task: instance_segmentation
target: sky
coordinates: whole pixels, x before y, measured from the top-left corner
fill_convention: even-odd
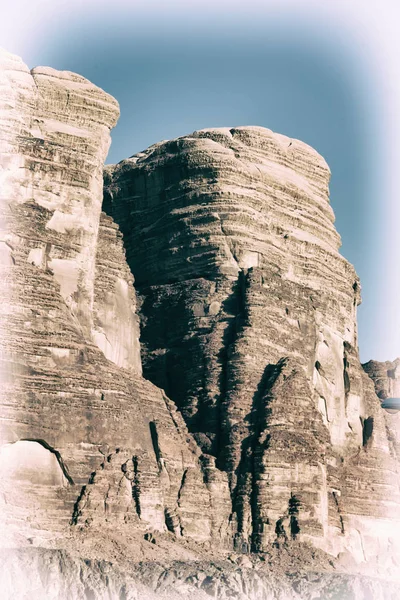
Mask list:
[[[336,215],[336,226],[342,238],[341,253],[354,265],[361,280],[363,302],[358,311],[360,359],[393,360],[400,355],[400,244],[399,240],[400,204],[397,198],[397,169],[400,162],[400,110],[400,42],[396,26],[400,21],[400,9],[393,0],[324,0],[245,0],[194,0],[190,2],[151,0],[88,0],[84,1],[14,0],[2,12],[0,27],[0,45],[21,56],[29,67],[41,65],[78,72],[113,95],[120,102],[121,118],[112,133],[112,143],[107,163],[117,162],[163,139],[170,139],[205,127],[259,125],[304,141],[321,153],[329,164],[332,174],[330,188],[331,202]]]

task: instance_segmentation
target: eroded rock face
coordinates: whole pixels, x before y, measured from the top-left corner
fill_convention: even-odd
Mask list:
[[[242,550],[265,550],[273,541],[306,540],[334,554],[347,549],[361,561],[391,549],[392,539],[385,518],[398,518],[399,494],[392,474],[396,469],[379,402],[360,366],[357,349],[356,309],[360,299],[360,284],[352,266],[338,252],[340,242],[328,196],[329,170],[324,160],[309,146],[259,127],[238,127],[198,131],[193,134],[160,144],[106,169],[104,210],[113,216],[123,232],[128,262],[135,277],[141,320],[141,338],[144,375],[163,389],[175,401],[204,453],[215,457],[217,466],[229,475],[235,548]],[[372,481],[366,469],[376,469]]]
[[[2,104],[1,119],[2,145],[1,154],[2,174],[0,198],[4,223],[2,245],[6,261],[26,262],[45,272],[51,272],[59,286],[59,292],[86,338],[93,339],[111,360],[120,366],[141,372],[138,325],[134,314],[135,302],[131,275],[126,264],[117,228],[104,214],[100,224],[103,164],[110,144],[110,130],[116,123],[119,113],[118,103],[113,98],[79,75],[41,67],[29,71],[18,57],[2,52],[1,57],[1,90]]]
[[[0,550],[0,583],[4,600],[11,600],[17,597],[28,597],[34,600],[68,600],[72,598],[76,600],[102,600],[106,598],[136,600],[207,600],[211,597],[217,600],[236,598],[247,600],[303,600],[307,598],[335,598],[342,600],[398,600],[398,588],[394,582],[383,583],[375,578],[327,572],[323,578],[316,570],[300,575],[295,572],[277,574],[268,569],[263,569],[263,562],[247,565],[244,560],[233,563],[227,560],[217,559],[211,564],[205,561],[177,560],[170,559],[166,565],[158,560],[131,566],[128,570],[104,560],[84,560],[78,556],[63,551],[59,551],[30,548],[6,553]],[[27,577],[25,571],[27,563],[33,576]]]
[[[118,106],[115,100],[79,75],[40,68],[31,71],[17,58],[2,52],[1,88],[2,106],[1,200],[2,237],[1,336],[2,347],[1,426],[2,456],[8,467],[1,484],[4,540],[40,539],[63,532],[73,524],[81,526],[113,520],[175,533],[210,542],[214,535],[213,522],[219,522],[211,505],[212,485],[206,481],[207,470],[199,460],[200,452],[172,402],[158,389],[141,377],[139,330],[133,279],[125,260],[121,236],[111,218],[101,213],[102,193],[102,166],[110,141],[109,133],[118,116]],[[217,480],[228,490],[226,474],[218,472]]]
[[[398,510],[397,445],[369,378],[359,366],[355,317],[360,287],[353,268],[338,253],[339,242],[328,201],[329,172],[323,159],[308,146],[258,127],[203,131],[156,146],[106,171],[106,191],[102,214],[102,166],[119,109],[114,99],[80,76],[45,68],[30,70],[17,57],[1,52],[0,125],[3,141],[0,156],[1,393],[0,486],[2,545],[27,548],[1,557],[2,592],[13,594],[13,581],[28,571],[36,596],[97,598],[175,597],[301,598],[346,591],[356,600],[384,597],[384,584],[359,576],[314,576],[314,567],[326,573],[350,558],[356,573],[365,565],[376,574],[395,575],[399,537],[396,532]],[[395,599],[398,588],[385,587]]]
[[[96,247],[94,290],[93,323],[92,336],[96,344],[103,352],[106,357],[117,365],[140,374],[142,370],[139,337],[139,319],[136,313],[136,299],[133,284],[133,278],[125,259],[122,238],[117,226],[112,219],[102,212],[100,216],[100,223]]]
[[[110,143],[109,131],[116,123],[119,113],[118,104],[114,99],[79,75],[40,67],[31,71],[16,57],[2,53],[2,132],[5,142],[2,146],[3,181],[1,191],[2,201],[6,204],[13,200],[15,216],[18,225],[9,241],[25,252],[27,262],[44,269],[51,269],[60,287],[61,295],[86,332],[91,329],[96,243],[101,208],[102,168]],[[28,219],[25,208],[32,207]]]
[[[384,362],[380,362],[372,360],[362,365],[364,370],[374,382],[375,390],[378,397],[382,400],[389,398],[400,397],[400,358],[398,358],[392,362],[388,361]]]
[[[364,370],[373,382],[376,394],[382,400],[389,398],[400,398],[400,357],[392,362],[388,361],[384,362],[370,361],[362,365]],[[394,467],[395,474],[398,474],[400,454],[400,413],[390,413],[382,411],[384,421],[383,425],[384,426],[389,443],[390,456],[395,457],[396,461]]]

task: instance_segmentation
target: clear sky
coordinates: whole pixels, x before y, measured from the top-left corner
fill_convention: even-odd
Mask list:
[[[14,0],[2,14],[0,45],[22,57],[28,66],[47,65],[80,73],[116,97],[121,107],[121,119],[112,134],[113,141],[107,162],[116,162],[141,150],[157,141],[183,135],[200,128],[219,126],[259,125],[302,140],[316,148],[326,159],[332,171],[331,200],[336,216],[336,226],[342,237],[342,254],[354,264],[361,279],[363,303],[359,309],[359,340],[361,359],[391,360],[400,355],[400,246],[398,235],[400,212],[396,186],[400,153],[398,149],[400,85],[398,68],[400,49],[397,30],[400,10],[391,0],[363,0],[320,2],[313,0],[248,0],[244,2],[221,0],[193,0],[189,2],[148,0],[107,2],[103,0],[38,1]]]

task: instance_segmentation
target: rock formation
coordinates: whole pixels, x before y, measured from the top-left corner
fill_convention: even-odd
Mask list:
[[[265,550],[277,539],[299,538],[334,554],[347,549],[361,561],[391,550],[393,524],[387,518],[398,519],[399,498],[396,457],[391,454],[382,411],[371,384],[360,367],[357,348],[356,309],[360,301],[360,284],[352,266],[339,254],[340,238],[335,230],[328,195],[329,170],[324,160],[309,146],[259,127],[203,130],[173,141],[162,143],[105,170],[105,209],[120,225],[139,300],[144,375],[166,391],[179,408],[204,454],[215,456],[218,467],[229,474],[235,549]]]
[[[133,279],[125,261],[121,237],[111,218],[101,213],[103,164],[109,144],[109,131],[119,115],[116,101],[80,76],[41,68],[30,71],[20,60],[6,53],[2,58],[3,134],[1,205],[3,228],[2,299],[2,341],[1,438],[5,529],[10,537],[36,536],[63,530],[68,523],[83,523],[116,514],[117,520],[141,521],[161,531],[169,529],[203,541],[212,539],[212,523],[220,518],[211,507],[211,487],[227,477],[199,461],[200,453],[174,406],[163,392],[142,378]]]
[[[386,361],[384,363],[372,360],[362,365],[364,370],[372,380],[374,384],[376,395],[382,400],[389,398],[400,398],[400,358],[397,358],[394,362]],[[400,456],[400,426],[398,414],[389,414],[384,411],[385,425],[386,433],[389,441],[391,454],[398,460]]]
[[[384,415],[370,379],[362,370],[357,351],[356,311],[361,289],[353,267],[337,252],[340,244],[328,198],[329,169],[323,159],[307,145],[256,127],[205,130],[155,146],[106,170],[103,206],[103,164],[119,111],[117,101],[79,75],[41,67],[30,71],[19,58],[1,51],[0,96],[1,331],[1,429],[0,456],[3,547],[18,548],[2,555],[2,590],[10,591],[21,570],[31,571],[37,597],[64,598],[69,588],[79,598],[124,598],[188,597],[305,598],[346,589],[351,598],[398,596],[396,584],[371,583],[364,572],[395,579],[399,548],[398,524],[399,500],[396,422]],[[317,569],[326,574],[316,585]]]
[[[376,394],[382,400],[394,397],[400,397],[400,358],[397,358],[394,362],[386,361],[384,363],[372,360],[362,365],[365,372],[370,376],[374,383]]]

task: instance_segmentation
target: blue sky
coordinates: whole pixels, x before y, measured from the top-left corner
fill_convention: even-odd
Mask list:
[[[218,0],[208,8],[195,2],[190,10],[165,10],[165,4],[155,12],[141,2],[114,7],[100,2],[93,8],[70,10],[65,3],[47,5],[46,13],[31,12],[25,23],[25,33],[0,44],[19,54],[29,66],[47,65],[80,73],[116,97],[121,107],[121,119],[112,134],[113,141],[107,162],[116,162],[160,140],[176,137],[200,128],[218,126],[259,125],[302,140],[316,148],[326,159],[332,171],[331,200],[336,216],[336,226],[342,237],[342,254],[355,265],[363,287],[363,303],[359,309],[359,342],[362,362],[370,359],[391,360],[400,354],[399,323],[396,296],[400,269],[396,258],[385,242],[390,221],[390,199],[382,198],[386,141],[380,118],[380,97],[377,91],[378,82],[368,58],[369,33],[357,24],[336,22],[305,11],[283,11],[262,9],[258,2],[251,11],[221,2],[219,11]]]

